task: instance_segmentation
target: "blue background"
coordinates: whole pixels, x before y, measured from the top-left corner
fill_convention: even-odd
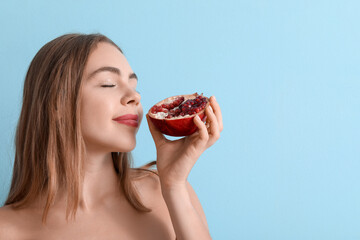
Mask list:
[[[196,164],[189,178],[201,201],[214,239],[272,239],[276,240],[303,239],[360,239],[360,80],[360,28],[360,1],[338,0],[268,1],[264,0],[214,1],[207,0],[141,1],[39,1],[0,1],[0,77],[1,81],[0,94],[0,200],[5,201],[10,182],[14,152],[13,140],[21,103],[23,81],[30,62],[40,47],[57,36],[70,32],[103,33],[120,45],[133,69],[139,77],[139,89],[145,111],[158,101],[169,96],[202,91],[206,96],[215,95],[223,108],[224,130],[219,141],[204,153]],[[138,143],[134,153],[137,167],[155,158],[155,148],[145,122],[138,132]]]

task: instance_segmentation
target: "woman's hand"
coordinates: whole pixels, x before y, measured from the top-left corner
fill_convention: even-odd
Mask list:
[[[171,187],[180,185],[184,186],[186,184],[187,178],[192,168],[202,153],[217,141],[223,128],[222,117],[220,107],[216,101],[215,97],[210,97],[210,105],[204,110],[207,117],[206,124],[201,121],[199,117],[194,117],[194,122],[198,128],[198,131],[191,135],[174,141],[168,140],[152,123],[148,115],[146,115],[149,126],[149,128],[155,143],[157,151],[157,168],[162,186]]]

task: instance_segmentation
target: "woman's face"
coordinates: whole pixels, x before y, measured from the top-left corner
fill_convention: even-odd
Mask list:
[[[137,78],[123,54],[115,47],[108,43],[99,43],[89,56],[88,61],[85,67],[82,81],[81,118],[81,129],[86,145],[88,151],[105,152],[128,152],[134,149],[136,142],[135,137],[143,115],[143,111],[140,102],[140,95],[136,90],[137,82]]]

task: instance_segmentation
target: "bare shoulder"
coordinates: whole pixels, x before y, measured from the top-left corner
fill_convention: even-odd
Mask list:
[[[145,205],[153,205],[159,202],[162,198],[160,180],[156,172],[144,172],[139,176],[135,178],[133,182],[141,197]]]
[[[138,190],[142,198],[144,204],[152,208],[158,208],[167,209],[167,207],[161,191],[161,186],[159,176],[154,173],[148,173],[150,174],[145,174],[141,177],[137,178],[134,182],[135,186]],[[204,210],[198,197],[194,189],[187,180],[187,191],[192,204],[202,219],[205,225],[208,226]]]
[[[19,216],[18,215],[16,211],[10,206],[6,205],[6,206],[0,208],[0,239],[8,239],[10,240],[15,239],[13,240],[18,239],[20,238],[19,234],[20,226],[18,223],[20,221],[17,221]]]
[[[14,223],[15,223],[16,213],[10,206],[7,205],[0,208],[0,233],[3,233],[4,229],[7,229],[16,227]]]

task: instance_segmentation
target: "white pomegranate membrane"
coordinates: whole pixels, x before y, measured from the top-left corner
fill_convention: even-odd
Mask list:
[[[206,106],[208,99],[201,95],[194,96],[193,94],[192,98],[185,99],[185,97],[183,96],[171,98],[168,99],[160,105],[156,105],[152,107],[150,111],[154,116],[155,118],[160,119],[178,119],[188,117],[191,115],[198,113],[203,110]]]

